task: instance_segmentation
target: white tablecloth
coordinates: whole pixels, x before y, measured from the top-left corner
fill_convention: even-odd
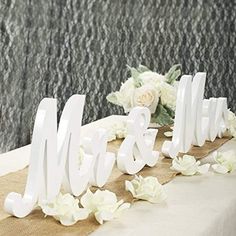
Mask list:
[[[164,186],[168,196],[167,202],[160,204],[151,204],[147,202],[137,202],[119,218],[103,225],[91,235],[95,236],[108,235],[110,236],[133,235],[185,236],[236,236],[236,173],[221,175],[215,174],[211,171],[206,175],[189,177],[179,176],[169,183]],[[23,168],[28,164],[30,149],[29,145],[1,155],[0,156],[0,176],[10,172],[16,171]],[[82,135],[93,130],[97,127],[103,127],[116,121],[125,118],[120,116],[112,116],[82,127]],[[222,146],[220,150],[236,149],[236,140],[231,140]],[[210,156],[201,161],[204,162],[214,162]]]

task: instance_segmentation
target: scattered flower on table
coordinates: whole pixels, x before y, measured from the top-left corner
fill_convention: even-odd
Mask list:
[[[166,131],[165,133],[164,131],[164,135],[167,137],[172,137],[173,135],[173,131]]]
[[[168,137],[172,137],[173,135],[173,131],[174,127],[172,126],[168,127],[172,130],[170,131],[168,131],[164,132],[164,136]]]
[[[99,190],[99,189],[94,193],[92,193],[89,188],[86,193],[82,196],[81,201],[82,206],[89,211],[93,213],[97,221],[101,224],[105,221],[109,221],[119,216],[124,210],[129,208],[131,204],[127,203],[123,203],[125,202],[122,200],[118,201],[115,193],[112,192],[107,190]]]
[[[127,191],[130,191],[134,198],[135,198],[148,201],[152,203],[160,203],[166,200],[167,196],[164,190],[162,185],[159,183],[157,178],[155,177],[150,176],[146,177],[145,178],[140,175],[141,176],[135,176],[135,178],[131,181],[125,181],[125,187]]]
[[[107,128],[106,126],[107,132],[108,130],[108,142],[118,139],[122,139],[126,137],[127,135],[127,123],[124,121],[119,121],[121,122],[117,122],[113,124],[109,127]]]
[[[214,158],[217,164],[213,164],[212,167],[214,171],[218,173],[223,174],[229,173],[235,171],[236,167],[236,152],[232,150],[228,150],[230,151],[220,152],[216,152],[212,155],[214,155]]]
[[[161,126],[167,125],[173,123],[174,113],[176,102],[177,88],[177,84],[178,84],[176,80],[180,77],[181,73],[180,65],[175,65],[171,67],[167,74],[163,75],[157,73],[152,71],[145,66],[141,65],[136,69],[128,66],[131,72],[131,77],[122,84],[119,91],[113,92],[107,96],[107,100],[115,105],[122,106],[125,112],[128,113],[133,107],[138,106],[143,106],[148,107],[152,115],[152,119],[151,122],[159,124]]]
[[[58,193],[60,194],[54,199],[52,201],[40,203],[39,205],[42,209],[46,216],[48,215],[53,217],[57,220],[63,225],[68,226],[75,224],[77,221],[82,220],[87,218],[89,214],[90,213],[88,209],[80,208],[79,205],[79,200],[73,197],[71,194],[67,193],[63,195],[62,193]]]
[[[192,176],[190,175],[200,174],[204,174],[208,172],[210,165],[211,164],[208,164],[200,165],[200,161],[196,161],[195,157],[190,155],[185,155],[182,157],[177,157],[173,159],[171,169],[179,172],[183,175]]]
[[[228,110],[228,125],[227,127],[231,135],[236,138],[236,116],[232,111]]]

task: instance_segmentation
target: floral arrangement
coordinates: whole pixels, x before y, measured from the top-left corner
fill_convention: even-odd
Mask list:
[[[61,193],[53,199],[49,201],[40,202],[39,205],[46,217],[47,216],[51,216],[65,226],[71,226],[79,221],[84,220],[88,218],[90,214],[93,214],[96,220],[99,224],[103,224],[106,221],[110,221],[120,216],[124,210],[130,208],[130,203],[125,202],[122,199],[118,201],[117,197],[115,193],[108,190],[102,190],[98,189],[93,193],[88,189],[82,196],[80,200],[68,193],[64,194]],[[131,181],[125,181],[126,190],[131,192],[136,199],[140,199],[148,201],[152,203],[160,203],[166,199],[166,195],[161,184],[158,182],[157,178],[150,176],[144,178],[141,176],[137,176]]]
[[[125,113],[128,113],[133,107],[138,106],[143,106],[148,107],[152,115],[151,122],[156,123],[162,126],[171,124],[173,121],[176,102],[177,85],[176,81],[181,74],[181,70],[180,65],[176,65],[172,66],[166,75],[162,75],[152,71],[145,66],[139,64],[138,68],[128,67],[131,73],[131,77],[121,85],[120,90],[115,92],[110,93],[107,97],[108,101],[116,105],[121,106],[124,108]]]

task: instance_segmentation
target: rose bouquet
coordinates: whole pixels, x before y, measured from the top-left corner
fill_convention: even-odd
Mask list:
[[[128,113],[133,107],[138,106],[143,106],[148,107],[152,115],[151,122],[159,124],[161,126],[172,124],[173,122],[176,100],[177,86],[176,80],[181,74],[181,70],[180,65],[176,65],[172,66],[168,72],[164,75],[159,74],[150,70],[146,66],[140,65],[138,68],[128,67],[131,72],[131,77],[122,84],[120,90],[115,92],[110,93],[107,97],[108,101],[116,105],[121,106],[124,108],[125,113]]]

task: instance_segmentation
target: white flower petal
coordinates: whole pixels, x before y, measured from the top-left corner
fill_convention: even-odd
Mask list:
[[[180,156],[179,158],[177,157],[172,160],[172,164],[171,169],[179,172],[183,175],[189,176],[194,175],[197,173],[203,174],[207,172],[209,168],[209,166],[208,164],[201,166],[200,165],[200,161],[196,161],[196,160],[193,156],[189,155],[185,155],[181,158]]]
[[[138,199],[146,200],[152,203],[159,203],[165,200],[166,198],[166,196],[164,192],[163,187],[158,181],[157,178],[151,176],[144,178],[140,175],[141,176],[135,176],[135,178],[131,181],[127,181],[126,184],[126,190],[131,192],[133,196],[134,197]]]
[[[222,165],[218,164],[213,164],[215,165],[212,165],[213,170],[217,173],[224,174],[228,173],[228,169]]]
[[[54,209],[54,204],[49,204],[46,203],[38,205],[41,207],[44,214],[46,215],[53,216],[57,214],[57,212],[55,208]]]
[[[79,200],[75,198],[70,194],[68,193],[63,195],[60,193],[56,198],[51,201],[47,202],[45,201],[39,205],[41,207],[43,212],[47,215],[53,216],[56,220],[60,221],[60,223],[66,226],[72,225],[76,223],[79,220],[85,219],[89,216],[89,211],[86,209],[80,208],[78,204],[79,204]]]
[[[76,221],[81,220],[88,218],[88,216],[90,212],[88,209],[85,209],[81,208],[75,212],[74,213],[73,215]]]
[[[124,202],[123,200],[117,201],[117,197],[116,197],[115,193],[112,192],[107,190],[102,190],[102,191],[98,189],[95,193],[93,193],[88,189],[86,193],[82,196],[81,201],[82,206],[89,210],[91,212],[93,212],[96,219],[101,225],[105,221],[107,221],[112,219],[119,215],[124,209],[128,208],[129,204],[125,203]]]
[[[125,210],[129,208],[130,208],[131,204],[129,203],[122,203],[124,204],[120,205],[116,212],[116,216],[118,214],[119,215]]]
[[[172,137],[173,135],[173,131],[166,131],[168,132],[164,132],[164,135],[167,137]]]
[[[232,111],[228,110],[228,121],[227,128],[232,136],[235,137],[236,137],[236,116]]]
[[[116,140],[116,135],[112,133],[108,133],[108,140],[107,138],[108,142],[110,142]]]
[[[169,107],[173,109],[175,109],[176,101],[177,90],[172,86],[169,84],[165,82],[164,82],[160,84],[162,85],[160,87],[161,97],[161,102],[163,105],[167,105]]]
[[[196,168],[190,169],[190,168],[187,170],[181,171],[181,174],[188,176],[191,176],[196,174],[197,172]]]
[[[86,193],[81,197],[80,202],[83,207],[91,211],[94,211],[94,206],[92,202],[93,200],[93,193],[89,190],[91,189],[87,189]]]
[[[220,166],[215,166],[216,170],[217,168],[216,172],[221,173],[222,173],[233,172],[236,168],[236,152],[233,150],[228,150],[230,151],[221,152],[217,152],[215,155],[215,159],[216,163]],[[227,172],[226,171],[227,168]]]
[[[203,164],[205,165],[198,166],[198,168],[197,172],[201,174],[206,174],[209,170],[210,164]]]
[[[149,108],[149,109],[152,114],[155,113],[157,105],[158,105],[160,95],[158,90],[156,90],[153,86],[149,84],[145,84],[145,85],[135,89],[133,97],[133,107],[138,106],[143,106]]]
[[[130,181],[125,181],[125,187],[126,191],[130,191],[132,194],[133,196],[135,193],[134,187]]]
[[[58,217],[53,217],[57,220],[59,220],[62,225],[66,226],[70,226],[76,223],[77,222],[74,218],[73,220],[73,217],[64,216],[60,216]]]
[[[94,214],[94,215],[96,219],[99,223],[99,224],[103,224],[104,221],[108,221],[112,220],[114,216],[113,216],[112,212],[104,211],[99,211]]]

